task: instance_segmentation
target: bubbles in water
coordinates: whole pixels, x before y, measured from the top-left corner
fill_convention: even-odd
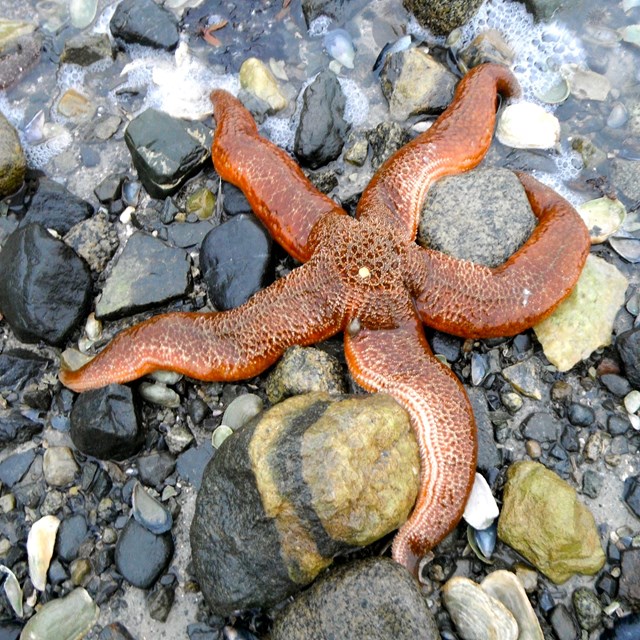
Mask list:
[[[331,18],[325,15],[321,15],[312,21],[308,29],[308,33],[310,37],[318,37],[326,34],[332,21]]]

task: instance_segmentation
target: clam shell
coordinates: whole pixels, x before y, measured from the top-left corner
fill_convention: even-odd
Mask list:
[[[501,143],[512,148],[529,149],[546,149],[554,147],[558,143],[560,136],[560,125],[558,119],[539,105],[527,101],[508,105],[501,114],[496,132],[496,136]]]
[[[214,449],[218,449],[222,444],[234,431],[226,425],[222,424],[213,431],[211,439],[212,445]]]
[[[0,565],[0,573],[5,575],[3,586],[8,601],[17,616],[21,618],[23,615],[23,593],[19,583],[14,573],[8,568],[6,566]]]
[[[499,510],[490,488],[487,482],[481,474],[475,473],[475,480],[464,511],[463,517],[467,523],[476,529],[480,530],[489,528],[495,519],[499,514]]]
[[[609,242],[613,249],[622,257],[629,262],[634,263],[640,262],[640,239],[634,238],[627,238],[614,236],[609,238]]]
[[[262,411],[263,407],[263,401],[257,394],[244,394],[234,399],[228,406],[225,411],[222,418],[222,423],[234,430],[239,428]]]
[[[589,230],[592,245],[604,242],[610,236],[615,233],[624,221],[626,214],[626,209],[620,200],[604,197],[592,200],[578,206],[577,210]]]
[[[28,534],[27,545],[29,572],[32,584],[38,591],[44,591],[46,584],[47,574],[49,566],[53,553],[57,532],[60,522],[58,518],[52,515],[48,515],[40,519],[33,524]]]
[[[354,69],[355,48],[350,34],[345,29],[335,29],[326,33],[323,42],[325,48],[328,54],[342,65],[350,69]]]
[[[465,640],[486,640],[490,638],[494,640],[518,640],[519,635],[517,623],[510,611],[499,601],[488,594],[476,583],[467,578],[461,577],[454,577],[443,586],[443,599],[459,634]]]
[[[81,640],[93,626],[97,620],[99,613],[99,608],[84,588],[78,587],[66,596],[46,603],[25,625],[20,636],[20,640]]]
[[[481,583],[481,589],[502,603],[511,613],[516,620],[519,631],[518,640],[544,640],[544,636],[537,618],[523,587],[515,574],[504,570],[498,570],[488,575]]]

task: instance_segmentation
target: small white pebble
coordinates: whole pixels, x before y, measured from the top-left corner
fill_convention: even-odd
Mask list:
[[[625,396],[624,401],[624,405],[626,409],[629,414],[635,414],[640,408],[640,391],[636,390],[633,390]]]

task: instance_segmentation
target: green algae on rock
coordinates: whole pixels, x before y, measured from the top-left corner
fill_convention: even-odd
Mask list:
[[[562,583],[576,573],[592,575],[602,568],[605,558],[593,517],[589,510],[577,500],[576,491],[556,474],[537,462],[522,461],[514,464],[508,469],[508,479],[505,487],[503,506],[498,525],[498,537],[521,554],[539,570],[556,583]]]
[[[628,284],[626,277],[614,266],[591,254],[587,259],[585,266],[571,294],[561,303],[553,314],[535,326],[534,330],[546,356],[560,371],[567,371],[582,359],[586,358],[597,348],[610,344],[615,316],[625,300],[625,294]]]
[[[330,396],[321,392],[290,398],[250,421],[226,440],[206,468],[191,530],[192,557],[202,591],[212,610],[221,615],[240,609],[275,604],[312,581],[321,570],[331,564],[335,555],[372,542],[389,533],[405,521],[417,495],[419,479],[419,456],[407,413],[391,397],[381,394],[366,396]]]
[[[17,191],[23,183],[26,172],[26,160],[19,139],[18,134],[2,113],[0,111],[0,198],[10,195]]]

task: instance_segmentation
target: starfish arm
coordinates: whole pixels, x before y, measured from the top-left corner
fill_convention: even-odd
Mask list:
[[[310,344],[330,337],[341,329],[343,313],[338,302],[340,295],[339,286],[329,278],[323,263],[315,258],[255,295],[242,306],[221,313],[170,313],[157,316],[123,331],[97,356],[78,370],[61,369],[60,379],[67,387],[79,392],[113,383],[123,383],[160,369],[170,369],[206,381],[227,381],[245,379],[258,374],[276,361],[288,347],[297,344]]]
[[[474,68],[459,82],[451,104],[428,130],[400,149],[384,163],[364,191],[357,208],[357,216],[366,216],[374,213],[387,216],[395,221],[407,240],[414,240],[421,210],[428,189],[433,182],[447,175],[460,173],[477,166],[489,149],[494,129],[498,92],[511,96],[519,94],[517,82],[507,67],[495,64],[485,64]]]
[[[447,333],[470,338],[482,338],[514,335],[545,319],[571,292],[581,272],[589,252],[590,240],[588,231],[579,215],[571,205],[554,191],[527,174],[517,173],[539,223],[527,242],[502,265],[492,268],[453,258],[437,251],[415,247],[409,258],[409,277],[415,284],[417,309],[424,323]]]
[[[461,517],[473,483],[476,465],[476,428],[472,410],[461,383],[450,370],[433,357],[425,338],[420,321],[412,309],[407,309],[406,317],[393,328],[378,330],[362,328],[354,337],[345,332],[345,353],[349,368],[355,380],[367,390],[387,393],[396,399],[408,412],[418,441],[421,463],[421,480],[418,498],[410,518],[400,529],[393,542],[392,552],[394,559],[415,573],[419,558],[444,538],[456,525]]]
[[[239,187],[247,198],[254,212],[267,227],[274,238],[295,258],[304,262],[310,258],[313,249],[308,236],[316,222],[328,213],[346,213],[332,199],[322,193],[313,186],[298,166],[286,152],[258,134],[257,127],[251,115],[235,97],[223,90],[214,90],[211,96],[217,126],[212,147],[212,155],[215,168],[221,178]]]

